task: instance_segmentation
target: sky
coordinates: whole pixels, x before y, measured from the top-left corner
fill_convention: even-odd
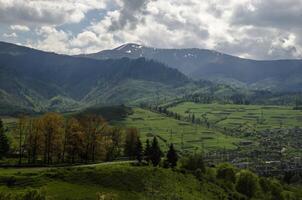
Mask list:
[[[97,52],[106,49],[114,48],[125,43],[133,43],[160,48],[197,48],[210,49],[246,58],[257,59],[302,59],[302,0],[0,0],[0,40],[43,50],[64,54],[77,54]]]

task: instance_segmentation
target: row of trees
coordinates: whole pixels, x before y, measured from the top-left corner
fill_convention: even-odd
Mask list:
[[[115,146],[114,144],[121,142],[122,130],[109,127],[103,118],[93,115],[89,115],[79,118],[68,118],[66,121],[62,115],[55,113],[48,113],[40,117],[34,118],[20,117],[13,134],[18,135],[18,143],[19,165],[26,157],[28,163],[37,163],[37,161],[41,161],[45,164],[72,162],[85,162],[94,161],[102,159],[108,159],[117,155],[113,154],[118,152],[119,144]]]
[[[140,139],[138,130],[134,128],[123,129],[110,126],[103,118],[96,115],[88,115],[64,118],[62,115],[55,113],[48,113],[40,117],[31,118],[27,117],[20,117],[12,133],[14,137],[15,148],[11,148],[10,155],[17,155],[19,164],[25,163],[32,164],[82,163],[113,160],[120,157],[128,157],[133,160],[136,159],[140,162],[145,161],[155,166],[159,165],[163,154],[161,150],[156,137],[154,137],[151,144],[148,139],[144,149]],[[2,121],[0,119],[0,158],[7,155],[9,151],[9,143],[5,133]],[[172,143],[167,158],[168,165],[172,167],[176,166],[177,160],[177,154]]]
[[[146,144],[144,149],[141,142],[138,137],[135,145],[131,145],[131,144],[128,139],[128,141],[125,148],[127,154],[134,158],[140,163],[144,161],[149,164],[151,163],[154,166],[158,166],[162,160],[163,154],[162,150],[161,150],[158,142],[157,137],[153,137],[151,144],[150,143],[149,139],[146,140]],[[164,167],[169,167],[173,168],[177,166],[178,159],[178,155],[175,149],[173,144],[171,144],[168,151],[166,155],[166,159],[164,161]],[[130,147],[132,148],[130,152],[129,153]]]

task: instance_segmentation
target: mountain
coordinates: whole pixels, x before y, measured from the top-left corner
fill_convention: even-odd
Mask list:
[[[47,109],[56,110],[68,109],[97,104],[107,104],[138,103],[147,99],[154,99],[154,94],[159,93],[167,96],[176,94],[176,88],[182,87],[189,82],[188,78],[177,70],[169,68],[159,62],[148,60],[141,58],[133,60],[127,58],[104,60],[99,60],[84,58],[80,58],[41,51],[8,43],[0,42],[0,109],[4,112],[12,110],[28,109],[38,111],[42,111]]]
[[[206,79],[221,83],[225,83],[237,86],[238,87],[248,87],[254,89],[265,89],[275,91],[302,91],[302,60],[274,60],[260,61],[241,58],[209,50],[192,48],[193,49],[162,49],[147,47],[136,44],[126,44],[111,50],[105,50],[94,54],[78,55],[81,57],[85,57],[104,60],[105,59],[116,59],[125,57],[133,59],[143,57],[161,62],[172,68],[178,69],[178,70],[192,78],[197,79]]]

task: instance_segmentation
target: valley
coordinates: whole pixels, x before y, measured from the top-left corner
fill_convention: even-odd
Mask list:
[[[198,49],[156,49],[134,44],[127,44],[112,50],[107,50],[96,54],[69,56],[46,52],[11,44],[0,42],[0,116],[1,120],[0,149],[0,198],[11,200],[28,198],[33,200],[56,199],[231,199],[270,199],[295,200],[301,198],[302,156],[302,95],[299,75],[300,61],[252,61],[211,51]],[[246,182],[246,175],[256,189],[250,194],[241,188]],[[284,66],[289,66],[293,70],[284,74]],[[246,67],[243,71],[240,66]]]

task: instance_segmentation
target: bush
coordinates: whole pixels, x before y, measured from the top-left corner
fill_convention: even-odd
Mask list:
[[[17,181],[16,177],[13,176],[5,178],[5,182],[8,187],[11,187],[15,185]]]
[[[236,190],[240,193],[245,195],[249,198],[251,198],[255,196],[259,188],[259,186],[258,177],[253,173],[247,170],[244,170],[239,173],[238,178],[236,185]]]
[[[13,198],[11,194],[10,193],[6,193],[2,192],[0,194],[0,200],[13,200]]]
[[[187,158],[186,158],[182,160],[182,168],[189,171],[196,172],[194,171],[198,170],[198,174],[202,173],[203,174],[204,174],[206,170],[204,162],[202,155],[198,154],[194,155],[192,155]]]
[[[231,165],[226,163],[219,165],[217,171],[217,177],[218,179],[222,179],[232,183],[235,183],[236,181],[236,172],[235,168]]]
[[[28,190],[27,193],[26,191],[24,195],[23,193],[22,200],[46,200],[46,196],[45,193],[37,190]]]
[[[279,183],[275,181],[273,181],[272,183],[271,181],[270,188],[271,193],[272,197],[272,200],[283,200],[285,199],[283,193],[283,189],[280,183]]]
[[[32,190],[27,190],[25,193],[21,194],[16,194],[14,195],[10,193],[1,192],[0,195],[0,200],[46,200],[46,196],[45,193],[38,190],[36,190],[30,189]]]

